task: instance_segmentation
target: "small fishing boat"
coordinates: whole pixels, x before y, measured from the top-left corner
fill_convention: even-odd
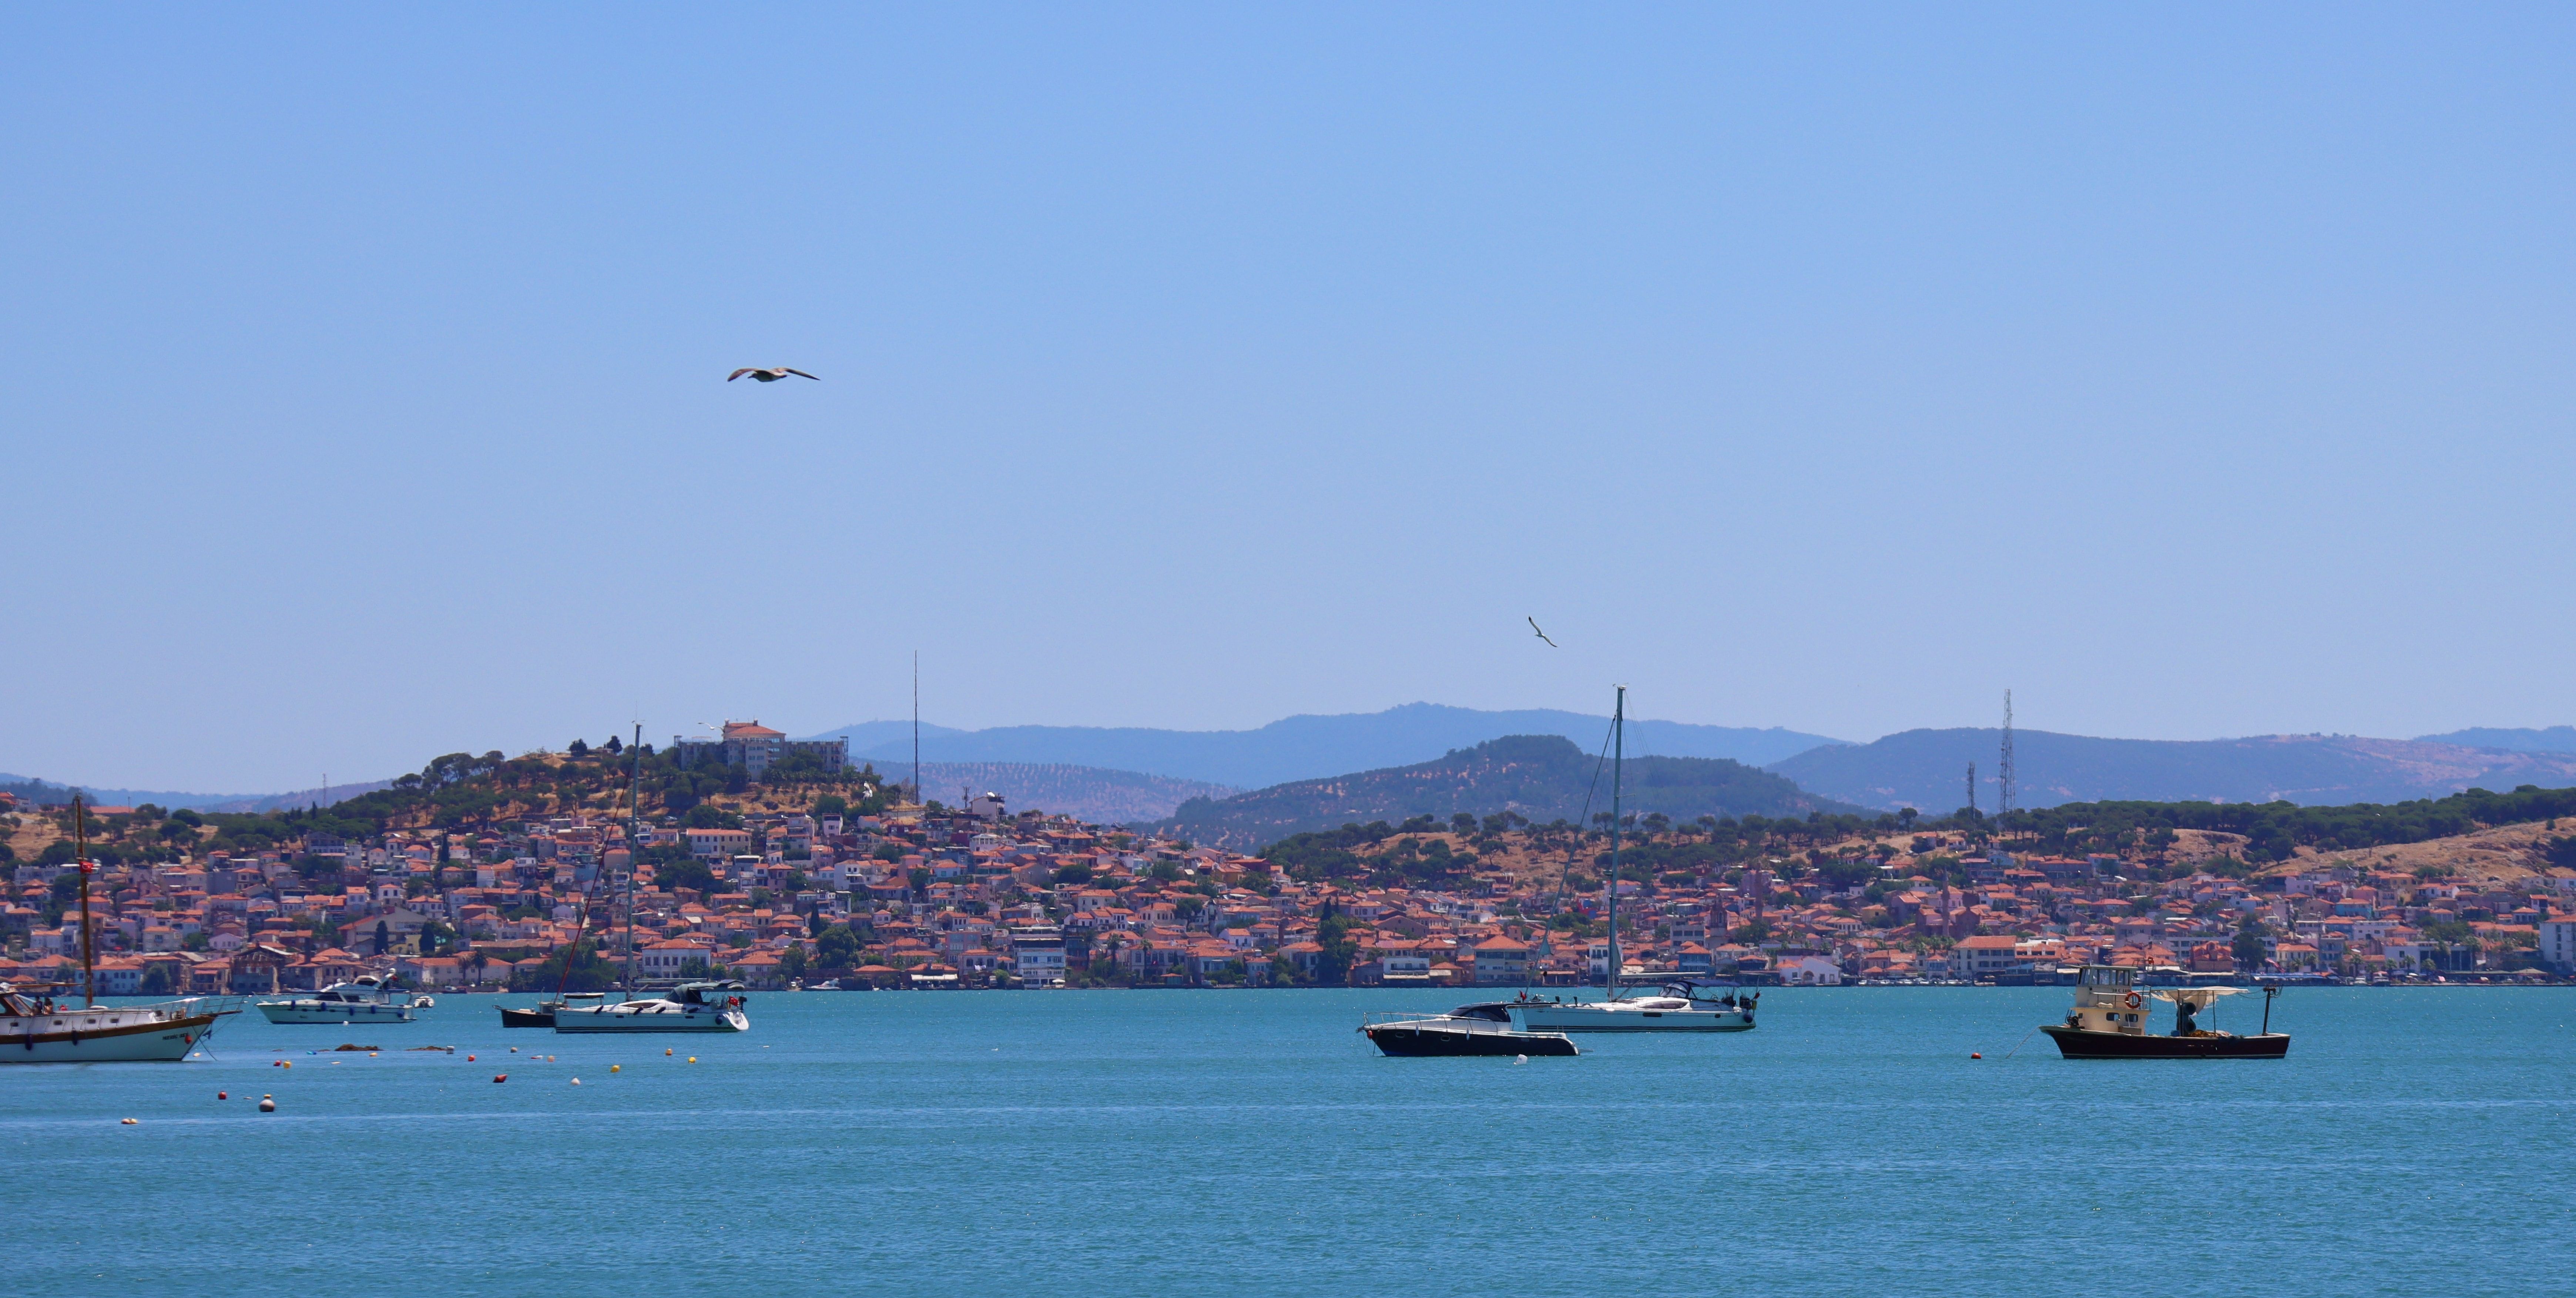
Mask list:
[[[308,996],[253,1003],[274,1024],[385,1024],[413,1022],[417,1007],[409,991],[391,986],[389,980],[366,974],[352,981],[334,984]]]
[[[2199,1027],[2196,1016],[2212,1009],[2221,997],[2246,993],[2245,988],[2219,987],[2141,989],[2136,968],[2088,964],[2082,970],[2072,1007],[2063,1024],[2042,1024],[2039,1030],[2051,1036],[2067,1059],[2152,1059],[2285,1058],[2290,1036],[2269,1032],[2270,1005],[2280,989],[2265,986],[2263,1029],[2256,1035],[2242,1036]],[[2175,1006],[2175,1027],[2167,1034],[2148,1031],[2150,1001],[2164,1001]]]
[[[1442,1015],[1415,1012],[1378,1012],[1369,1014],[1359,1030],[1387,1056],[1414,1057],[1494,1056],[1572,1056],[1580,1053],[1574,1043],[1561,1032],[1529,1032],[1514,1029],[1509,1002],[1487,1002],[1461,1006]]]
[[[743,983],[736,981],[707,981],[678,984],[662,997],[589,1005],[563,1004],[553,1012],[553,1028],[559,1033],[604,1032],[662,1033],[681,1032],[739,1032],[748,1030]]]

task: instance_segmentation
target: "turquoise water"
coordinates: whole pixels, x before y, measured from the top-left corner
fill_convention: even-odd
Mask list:
[[[449,997],[409,1028],[287,1027],[242,1015],[217,1035],[212,1062],[0,1068],[0,1139],[16,1246],[1,1292],[364,1295],[1189,1293],[1896,1294],[1943,1292],[2537,1294],[2569,1282],[2575,993],[2564,989],[2295,989],[2274,1012],[2295,1043],[2283,1063],[2067,1063],[2041,1038],[1998,1058],[2068,1003],[2062,988],[1774,990],[1757,1032],[1714,1039],[1591,1039],[1575,1060],[1382,1060],[1351,1031],[1364,1009],[1455,1003],[1457,994],[1336,991],[756,995],[749,1035],[670,1040],[500,1030],[490,997]],[[396,1048],[380,1057],[303,1054],[347,1040]],[[2253,1016],[2230,1007],[2218,1025],[2250,1031]]]

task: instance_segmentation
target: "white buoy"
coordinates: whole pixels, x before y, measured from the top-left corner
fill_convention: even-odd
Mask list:
[[[258,1106],[259,1111],[265,1113],[272,1113],[276,1111],[277,1106],[272,1096],[264,1094]]]
[[[1515,1056],[1515,1065],[1525,1065],[1528,1061],[1528,1057],[1524,1054]]]

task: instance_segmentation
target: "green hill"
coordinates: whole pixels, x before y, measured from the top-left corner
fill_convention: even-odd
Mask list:
[[[1381,820],[1396,823],[1427,815],[1445,821],[1460,812],[1480,817],[1512,811],[1537,823],[1581,820],[1587,809],[1601,814],[1610,808],[1609,780],[1595,757],[1559,735],[1522,735],[1495,739],[1418,764],[1276,785],[1221,800],[1193,798],[1155,828],[1198,842],[1249,851],[1293,834]],[[1645,756],[1626,761],[1624,810],[1639,816],[1661,813],[1674,819],[1751,814],[1778,817],[1860,809],[1807,794],[1790,781],[1729,759]]]

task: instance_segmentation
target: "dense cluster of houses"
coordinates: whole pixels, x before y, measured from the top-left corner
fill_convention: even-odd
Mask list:
[[[760,988],[837,978],[844,985],[1247,985],[1309,983],[1570,986],[1600,983],[1610,961],[1601,894],[1565,896],[1536,872],[1488,871],[1425,889],[1294,878],[1265,859],[1005,810],[989,797],[965,813],[864,816],[762,813],[736,827],[644,826],[631,842],[625,825],[569,816],[480,833],[396,832],[362,843],[319,836],[277,851],[102,870],[92,882],[93,975],[102,994],[255,993],[316,988],[374,971],[427,988],[501,988],[585,935],[652,984],[720,970]],[[1810,984],[1902,979],[2001,980],[2088,960],[2182,970],[2426,974],[2434,971],[2576,964],[2576,918],[2556,911],[2568,879],[2500,889],[2318,864],[2253,882],[2209,873],[2139,882],[2121,858],[2026,857],[1933,834],[1886,853],[1871,882],[1837,891],[1795,862],[1621,883],[1622,965]],[[0,917],[0,978],[80,981],[79,915],[61,910],[60,866],[20,865]]]

